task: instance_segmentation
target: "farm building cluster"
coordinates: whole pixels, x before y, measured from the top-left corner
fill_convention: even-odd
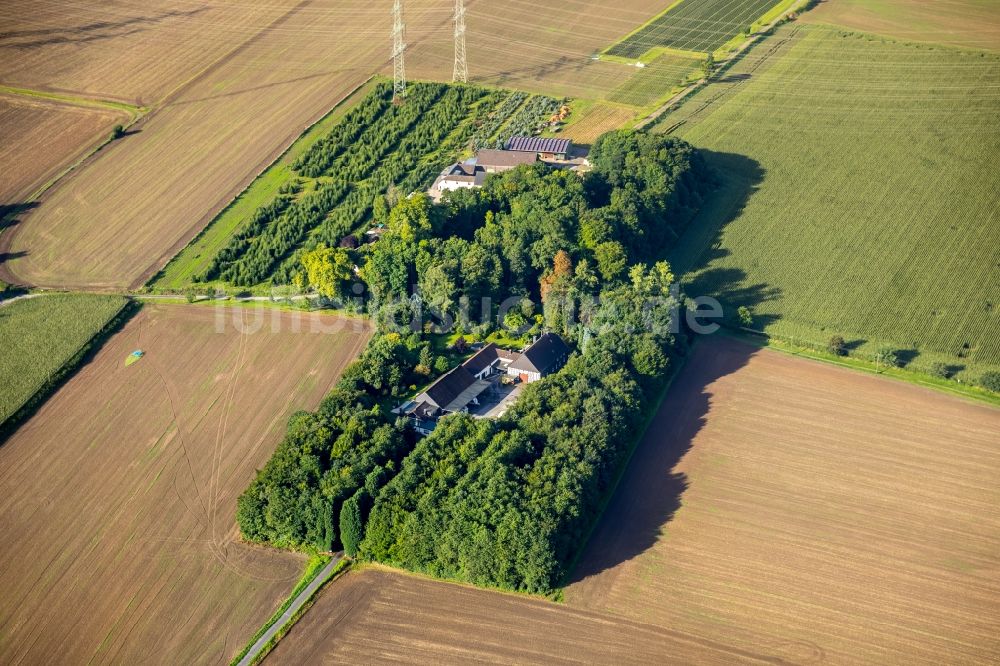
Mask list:
[[[515,136],[508,140],[503,149],[479,149],[473,157],[462,162],[456,163],[444,170],[436,180],[431,188],[430,195],[436,199],[446,192],[460,189],[481,187],[488,175],[507,171],[522,165],[542,162],[552,167],[576,170],[590,166],[584,155],[574,155],[574,148],[570,139]]]
[[[537,381],[561,369],[569,357],[570,349],[558,335],[546,332],[520,352],[505,350],[492,343],[484,346],[460,365],[447,372],[418,395],[396,408],[393,412],[406,418],[415,431],[423,435],[431,434],[440,418],[452,413],[470,413],[479,417],[493,417],[502,414],[506,407],[519,393],[519,389],[525,384]]]

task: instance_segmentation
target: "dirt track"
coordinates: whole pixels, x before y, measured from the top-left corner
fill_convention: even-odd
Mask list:
[[[256,320],[253,310],[223,310],[224,333],[218,333],[215,307],[148,305],[0,448],[0,522],[3,526],[0,579],[0,663],[226,663],[282,601],[301,572],[302,558],[237,544],[235,499],[274,450],[292,410],[314,407],[365,342],[368,333],[353,331],[353,321],[340,332],[314,333],[306,314],[296,334],[293,313],[267,310]],[[127,354],[138,347],[147,355],[128,369],[123,364]],[[238,334],[232,313],[243,320],[251,334]],[[337,319],[317,318],[331,327]]]
[[[738,645],[745,650],[780,652],[796,662],[875,663],[985,662],[1000,659],[1000,456],[1000,410],[952,398],[924,389],[748,346],[728,339],[702,341],[672,389],[638,450],[565,595],[568,606],[613,614]]]

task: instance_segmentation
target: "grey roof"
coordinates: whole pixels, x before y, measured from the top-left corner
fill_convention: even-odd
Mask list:
[[[508,167],[512,168],[524,164],[530,164],[537,161],[537,154],[505,150],[487,149],[482,149],[477,152],[477,164],[481,167],[485,168],[492,167]]]
[[[498,349],[494,343],[489,343],[478,352],[463,363],[461,367],[464,367],[473,374],[477,374],[494,363],[500,358],[498,354]]]
[[[414,399],[416,403],[427,403],[442,410],[449,405],[465,391],[476,382],[475,377],[464,367],[458,366],[443,375],[421,394]]]
[[[560,154],[568,152],[571,144],[570,139],[515,136],[509,139],[506,143],[505,147],[507,151],[516,151],[540,153],[555,153]]]
[[[551,370],[555,364],[568,356],[570,350],[563,340],[556,334],[545,333],[522,353],[509,367],[517,371],[545,373]]]

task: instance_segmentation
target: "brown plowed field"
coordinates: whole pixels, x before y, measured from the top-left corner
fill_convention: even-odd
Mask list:
[[[18,257],[4,265],[12,281],[42,286],[113,288],[138,286],[159,269],[309,125],[368,76],[385,57],[367,31],[384,11],[360,0],[337,4],[304,0],[215,63],[135,126],[138,132],[112,144],[62,180],[43,197],[38,208],[25,215],[6,240],[9,251]]]
[[[114,125],[129,119],[125,112],[72,106],[35,98],[0,94],[0,205],[24,203],[31,194],[60,171],[104,139]]]
[[[700,341],[638,449],[564,596],[568,606],[640,621],[761,652],[783,649],[794,661],[845,663],[986,663],[1000,657],[1000,410],[948,397],[932,391],[766,350],[761,351],[726,338]]]
[[[690,663],[777,662],[777,656],[746,652],[724,642],[714,642],[695,635],[617,617],[571,608],[531,597],[505,594],[426,579],[379,568],[368,568],[332,582],[266,660],[270,664],[418,663],[427,664],[546,664],[591,663],[625,664]]]
[[[295,409],[314,408],[369,337],[355,322],[326,317],[315,320],[331,327],[341,321],[341,332],[318,334],[304,314],[300,332],[294,332],[294,313],[267,310],[258,320],[251,311],[192,306],[147,305],[0,448],[0,590],[0,663],[156,663],[175,664],[226,663],[279,605],[301,573],[301,557],[237,544],[235,500],[280,441],[288,417]],[[146,356],[126,369],[125,357],[134,349],[144,349]],[[232,319],[245,318],[247,334],[240,334]]]

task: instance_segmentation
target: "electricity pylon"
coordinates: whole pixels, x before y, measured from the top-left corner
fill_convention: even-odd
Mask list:
[[[455,0],[454,28],[455,50],[455,57],[453,73],[453,81],[457,82],[468,83],[468,67],[466,55],[466,29],[464,0]]]
[[[393,54],[394,78],[393,97],[394,101],[401,101],[406,95],[406,81],[404,59],[404,54],[406,47],[404,40],[404,27],[402,15],[402,0],[395,0],[393,10]]]

